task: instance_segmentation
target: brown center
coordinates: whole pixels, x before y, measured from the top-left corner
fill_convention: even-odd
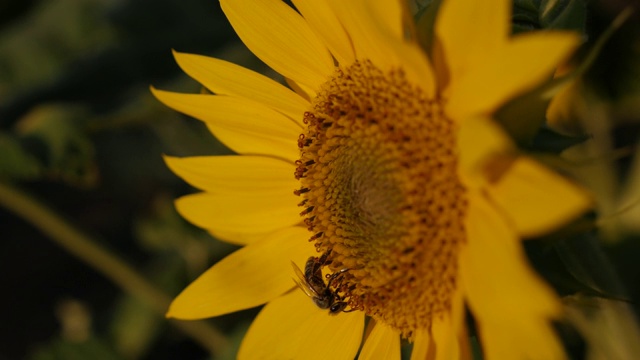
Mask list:
[[[339,69],[322,87],[313,102],[313,109],[305,114],[306,132],[299,137],[301,155],[295,175],[301,182],[301,189],[295,191],[302,197],[303,215],[319,253],[330,251],[328,269],[334,273],[347,268],[333,284],[336,292],[345,298],[351,309],[357,309],[399,330],[404,337],[411,338],[416,329],[429,327],[433,317],[450,310],[457,279],[457,260],[460,245],[465,242],[464,220],[467,207],[466,192],[458,176],[456,142],[457,125],[443,114],[439,99],[428,99],[421,89],[407,81],[402,71],[383,72],[368,61],[359,61],[348,67]]]

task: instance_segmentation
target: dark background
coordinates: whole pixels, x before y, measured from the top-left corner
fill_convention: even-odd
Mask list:
[[[93,0],[20,1],[0,0],[0,161],[0,179],[54,211],[148,279],[169,296],[175,296],[193,278],[234,249],[186,223],[173,211],[172,200],[193,190],[166,169],[161,154],[182,156],[229,153],[201,124],[162,106],[150,95],[149,86],[185,92],[200,92],[199,85],[182,74],[172,57],[170,49],[224,58],[272,75],[237,39],[215,0]],[[150,308],[137,300],[14,213],[0,206],[0,359],[205,359],[209,353]],[[640,60],[638,15],[614,36],[586,76],[584,83],[614,110],[610,115],[613,145],[633,153],[637,144],[640,107]],[[605,244],[604,249],[625,290],[628,303],[637,309],[640,296],[639,237],[627,233],[618,241]],[[208,324],[224,335],[230,344],[219,352],[218,359],[231,359],[256,309],[209,320]],[[626,2],[592,2],[586,30],[591,41],[604,31]],[[78,341],[63,330],[63,324],[77,318],[84,320],[85,337]],[[632,157],[623,156],[615,160],[619,187],[623,187]],[[533,260],[545,271],[545,261],[553,261],[538,249],[529,249]],[[567,279],[550,279],[563,287]],[[10,150],[16,160],[8,162]]]

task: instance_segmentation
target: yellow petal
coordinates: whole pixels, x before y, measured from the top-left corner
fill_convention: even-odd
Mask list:
[[[449,73],[448,79],[450,83],[456,83],[466,76],[471,68],[488,64],[488,58],[503,46],[510,31],[510,0],[500,0],[492,1],[490,5],[483,1],[471,0],[448,0],[442,2],[437,15],[435,30],[446,62]],[[486,87],[494,86],[496,84],[490,83]],[[441,71],[446,69],[437,69]]]
[[[527,260],[513,231],[491,205],[479,194],[474,194],[471,198],[467,220],[468,240],[460,255],[460,266],[462,282],[466,291],[469,307],[476,321],[487,360],[514,359],[563,359],[563,354],[560,345],[553,332],[550,321],[552,317],[558,316],[561,310],[560,305],[554,294],[527,265]]]
[[[285,81],[289,87],[301,97],[308,101],[311,101],[316,95],[316,91],[310,88],[297,83],[289,78],[285,78]]]
[[[334,68],[333,60],[325,46],[313,32],[306,22],[297,12],[280,0],[255,0],[248,4],[244,1],[230,0],[220,0],[222,9],[238,35],[247,47],[259,58],[272,68],[284,76],[292,79],[313,89],[317,89],[333,72]]]
[[[480,334],[484,355],[484,359],[489,360],[515,359],[530,360],[560,360],[567,359],[561,345],[549,322],[538,318],[522,317],[524,318],[516,318],[498,323],[487,320],[479,320],[476,325]],[[514,328],[519,329],[514,332]]]
[[[431,336],[426,329],[418,329],[415,334],[413,348],[411,354],[411,360],[423,360],[428,359],[428,355],[434,351],[432,348],[432,341]]]
[[[511,41],[494,53],[487,53],[487,61],[470,64],[464,75],[451,82],[447,112],[450,116],[458,118],[478,114],[490,114],[502,104],[520,94],[551,78],[555,68],[578,46],[579,38],[577,34],[565,32],[548,32],[532,32],[517,36]]]
[[[562,177],[552,172],[528,157],[520,156],[498,182],[489,187],[490,193],[495,202],[500,205],[512,220],[520,235],[526,237],[535,237],[552,231],[583,213],[589,208],[592,202],[588,194]]]
[[[300,183],[293,175],[295,168],[293,164],[277,158],[243,155],[232,155],[228,156],[208,156],[179,158],[175,157],[163,156],[167,166],[175,173],[196,188],[212,192],[234,192],[244,194],[256,192],[261,193],[277,193],[285,197],[291,194],[293,190],[300,187]]]
[[[313,246],[306,240],[309,234],[306,229],[299,227],[292,227],[280,231],[269,237],[249,245],[233,253],[220,261],[204,273],[192,283],[173,301],[168,312],[167,316],[183,319],[199,319],[221,315],[257,306],[272,300],[295,286],[291,279],[292,273],[290,263],[291,259],[303,259],[315,253]]]
[[[349,35],[355,48],[357,58],[361,60],[368,59],[377,67],[384,71],[396,70],[401,69],[412,83],[421,87],[429,98],[434,95],[435,89],[434,77],[428,60],[417,44],[404,39],[404,30],[402,26],[403,14],[400,1],[372,0],[354,0],[346,1],[332,0],[332,6]]]
[[[460,263],[463,285],[468,298],[468,302],[475,316],[487,317],[492,316],[503,319],[508,319],[513,316],[536,314],[540,316],[558,314],[559,304],[551,291],[530,268],[514,229],[510,227],[507,219],[479,192],[470,192],[466,227],[468,235],[468,240],[462,251]]]
[[[329,315],[327,310],[318,309],[308,297],[299,288],[268,303],[256,318],[249,329],[241,345],[237,358],[250,360],[257,359],[267,360],[296,359],[312,360],[317,359],[321,360],[330,359],[354,359],[361,342],[364,325],[364,316],[362,312],[342,313],[335,316]]]
[[[431,329],[433,340],[435,344],[435,360],[456,360],[460,358],[460,350],[457,341],[458,335],[454,329],[451,318],[446,314],[439,317],[436,316],[433,321]]]
[[[398,331],[382,323],[377,322],[366,340],[359,356],[358,360],[380,359],[393,360],[400,360],[401,356],[400,349],[400,337]]]
[[[463,333],[466,333],[465,312],[464,295],[463,293],[464,289],[458,284],[456,289],[452,296],[451,315],[451,321],[453,328],[454,333],[458,336]],[[468,339],[465,339],[466,342]]]
[[[205,122],[209,128],[220,141],[233,150],[242,154],[255,154],[279,157],[287,160],[294,161],[299,158],[299,151],[296,142],[303,129],[285,116],[263,105],[244,99],[225,96],[174,93],[152,89],[153,94],[163,103],[176,110]]]
[[[299,214],[301,210],[297,206],[299,200],[295,195],[285,196],[281,194],[264,194],[257,188],[250,194],[234,193],[201,193],[184,196],[176,200],[175,205],[178,212],[188,221],[202,228],[223,233],[238,233],[259,234],[266,233],[294,225],[300,222],[301,218]]]
[[[254,232],[250,233],[238,231],[230,232],[225,232],[214,230],[208,229],[209,234],[219,240],[227,242],[233,244],[240,245],[244,246],[254,242],[262,239],[274,232]]]
[[[461,251],[459,262],[463,287],[467,296],[467,302],[479,329],[485,354],[487,359],[558,359],[558,354],[563,354],[558,342],[554,336],[550,324],[551,318],[560,315],[561,308],[556,296],[537,276],[529,267],[514,230],[509,227],[507,223],[491,204],[480,193],[470,194],[470,203],[467,218],[468,241]]]
[[[245,68],[226,61],[205,56],[174,52],[175,58],[180,67],[190,76],[214,93],[222,95],[230,95],[251,100],[260,103],[286,115],[297,122],[299,126],[303,126],[302,120],[304,113],[311,105],[303,98],[284,86],[265,76]]]
[[[401,18],[401,10],[400,3],[396,1],[388,1],[384,2],[376,0],[370,1],[357,0],[355,1],[345,1],[333,0],[331,4],[342,25],[346,30],[350,38],[358,59],[369,59],[379,66],[386,65],[383,61],[388,60],[389,44],[381,40],[378,36],[382,31],[381,27],[390,25],[390,29],[384,29],[392,34],[397,33],[396,27],[400,26]],[[372,18],[373,9],[367,8],[370,7],[384,7],[387,13],[385,18],[384,23],[376,23],[376,19]],[[395,22],[398,26],[391,25]],[[400,42],[400,37],[395,40]]]
[[[314,0],[293,0],[294,5],[306,20],[308,24],[327,46],[340,65],[348,66],[355,61],[355,54],[349,38],[332,9],[326,2]]]
[[[546,111],[547,125],[554,130],[559,133],[571,136],[584,136],[585,132],[581,112],[586,111],[584,94],[581,94],[582,85],[580,80],[576,80],[563,84],[554,95]]]
[[[214,193],[226,193],[230,195],[235,194],[239,197],[255,196],[259,198],[267,194],[280,198],[291,198],[292,190],[299,187],[299,182],[292,176],[293,164],[274,158],[244,155],[239,156],[213,156],[180,158],[167,156],[163,157],[171,170],[194,187]],[[210,222],[203,222],[199,226],[205,227],[217,239],[239,245],[245,245],[263,238],[271,233],[273,229],[257,229],[252,226],[244,226],[233,230],[216,228],[212,230]],[[203,210],[191,209],[197,214],[187,216],[194,221],[205,221],[207,220],[197,220]],[[189,212],[187,208],[185,214]]]
[[[491,159],[495,156],[503,156],[513,148],[512,142],[500,127],[491,119],[483,117],[472,117],[460,123],[458,137],[459,165],[461,175],[467,186],[474,187],[484,186],[486,182],[486,169],[487,161]]]
[[[456,290],[452,295],[450,321],[450,326],[454,339],[446,339],[442,338],[442,334],[446,334],[446,332],[439,334],[434,334],[434,342],[439,342],[445,345],[440,345],[440,348],[449,346],[454,348],[449,351],[452,351],[456,359],[465,360],[469,360],[473,359],[470,340],[466,325],[466,315],[467,309],[465,303],[465,298],[464,289],[458,281]],[[438,345],[436,343],[436,349],[439,349]],[[448,341],[452,341],[454,343],[448,343]],[[441,329],[436,331],[443,331]]]

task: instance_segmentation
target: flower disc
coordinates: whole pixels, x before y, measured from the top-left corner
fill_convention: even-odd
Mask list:
[[[465,238],[464,220],[467,208],[466,192],[457,172],[458,160],[456,148],[457,124],[443,115],[441,99],[429,99],[420,88],[408,82],[402,71],[384,72],[368,61],[357,61],[352,66],[340,68],[322,87],[305,116],[308,131],[299,138],[301,155],[295,175],[303,185],[296,193],[303,197],[302,212],[319,252],[331,251],[328,266],[333,273],[347,269],[333,285],[336,291],[348,301],[352,309],[357,309],[397,329],[406,337],[411,338],[416,330],[429,327],[433,317],[450,310],[453,293],[456,288],[458,251]]]

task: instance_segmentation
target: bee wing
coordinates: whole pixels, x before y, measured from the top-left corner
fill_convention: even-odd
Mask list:
[[[298,286],[307,296],[311,298],[318,297],[317,293],[309,284],[300,268],[292,261],[291,262],[292,266],[299,280],[293,279],[293,280]]]

